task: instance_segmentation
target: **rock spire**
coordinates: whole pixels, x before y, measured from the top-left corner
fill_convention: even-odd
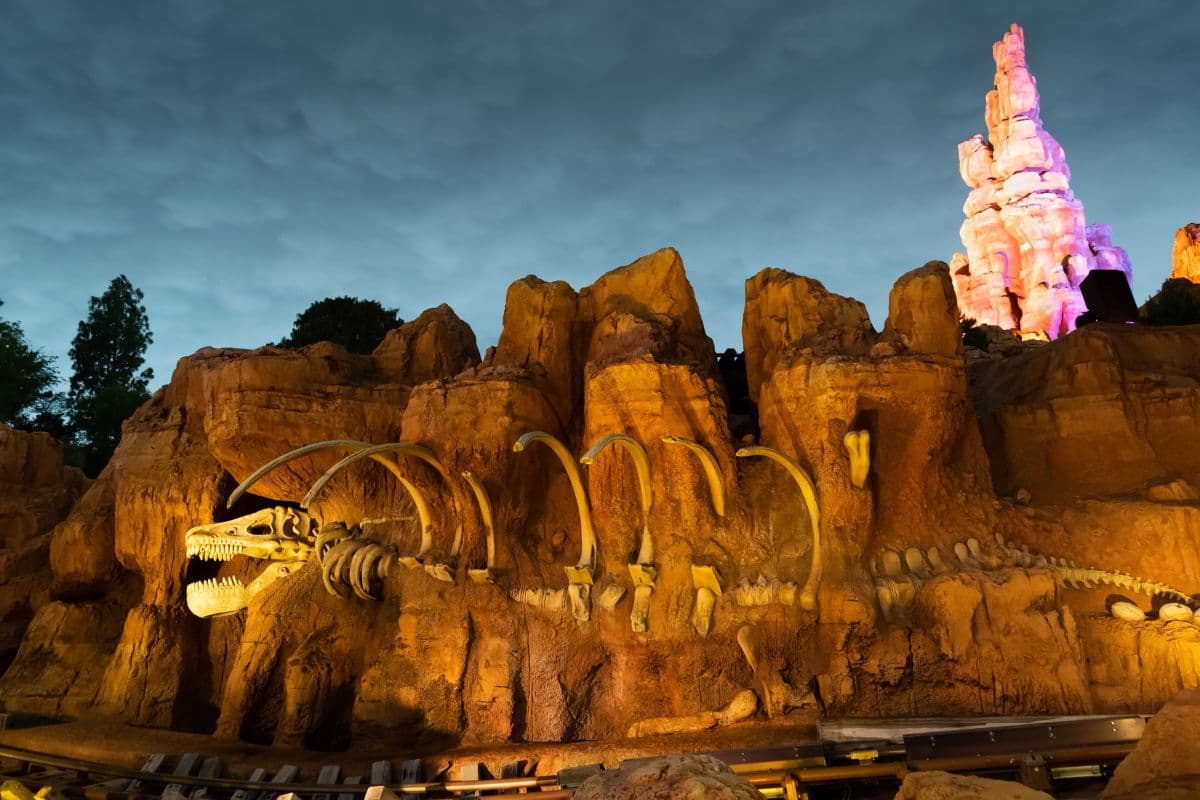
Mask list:
[[[1196,283],[1200,283],[1200,223],[1189,223],[1177,230],[1173,248],[1173,267],[1170,278],[1184,278]]]
[[[985,111],[987,139],[978,134],[958,144],[960,174],[971,190],[964,205],[966,219],[959,232],[967,254],[956,253],[950,263],[954,287],[963,316],[983,323],[1025,331],[1043,331],[1052,339],[1074,329],[1076,318],[1087,309],[1078,286],[1092,269],[1118,269],[1131,277],[1131,266],[1126,251],[1112,244],[1109,225],[1086,225],[1083,206],[1069,188],[1070,173],[1062,146],[1043,128],[1036,82],[1026,62],[1023,29],[1016,24],[992,47],[996,68],[994,88],[987,93]]]

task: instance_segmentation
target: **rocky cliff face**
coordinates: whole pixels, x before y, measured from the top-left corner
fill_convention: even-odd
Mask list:
[[[114,461],[53,535],[53,600],[40,609],[0,690],[5,707],[54,715],[113,714],[133,722],[285,745],[337,747],[364,736],[434,748],[452,742],[600,740],[726,725],[771,726],[817,715],[1075,712],[1150,708],[1200,674],[1200,627],[1155,616],[1149,595],[1200,584],[1200,558],[1193,558],[1196,460],[1168,440],[1186,441],[1198,366],[1180,332],[1090,329],[1031,353],[967,371],[949,268],[934,261],[898,279],[881,333],[859,303],[782,269],[767,269],[746,281],[745,364],[762,431],[756,442],[734,437],[720,371],[678,253],[668,248],[611,271],[581,290],[528,276],[510,286],[499,343],[480,361],[471,330],[444,305],[397,330],[371,355],[355,356],[329,344],[289,350],[204,350],[181,360],[170,382],[130,420]],[[198,618],[186,611],[186,586],[208,580],[253,582],[269,566],[243,553],[217,563],[187,557],[187,529],[299,501],[346,448],[315,452],[269,473],[229,510],[229,492],[265,462],[302,445],[333,438],[424,446],[439,468],[403,454],[388,471],[366,459],[339,472],[306,508],[321,524],[344,523],[352,536],[312,555],[228,616]],[[1070,444],[1095,442],[1117,414],[1130,428],[1111,469]],[[1101,585],[1110,580],[1151,615],[1141,621],[1110,617]],[[558,439],[580,485],[542,439],[513,445],[534,430]],[[1015,447],[1020,436],[1051,456],[1048,465]],[[1033,505],[997,497],[993,482],[1006,494],[1028,486]],[[1064,562],[1086,558],[1098,569],[1084,580]],[[1135,479],[1159,488],[1126,496]],[[1155,559],[1154,541],[1177,555]],[[1137,529],[1137,548],[1119,544]]]
[[[47,434],[23,432],[0,425],[0,665],[8,666],[34,613],[49,600],[50,532],[87,488],[89,482],[80,470],[64,465],[62,445]]]
[[[1092,269],[1118,269],[1131,277],[1131,267],[1126,252],[1113,244],[1108,225],[1086,225],[1083,206],[1069,187],[1070,173],[1062,146],[1043,128],[1036,82],[1026,62],[1023,30],[1015,24],[992,49],[996,65],[994,88],[986,96],[987,139],[978,134],[960,143],[958,150],[961,176],[971,190],[963,208],[967,218],[960,231],[966,254],[955,254],[951,264],[954,286],[963,315],[980,323],[1025,331],[1041,331],[1054,338],[1074,329],[1076,318],[1087,310],[1078,286]]]
[[[1189,223],[1177,230],[1174,241],[1171,278],[1184,278],[1195,283],[1200,283],[1200,223]]]

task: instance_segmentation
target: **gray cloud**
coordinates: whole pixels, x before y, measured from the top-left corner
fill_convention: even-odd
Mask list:
[[[965,189],[957,175],[955,144],[982,128],[982,105],[992,74],[990,45],[1014,20],[1024,23],[1048,127],[1064,145],[1090,222],[1107,222],[1133,258],[1139,296],[1149,294],[1166,274],[1174,227],[1197,217],[1194,141],[1200,115],[1185,83],[1200,63],[1195,4],[1151,2],[1096,7],[1081,0],[984,7],[944,0],[897,3],[704,0],[686,3],[445,2],[255,2],[0,0],[0,111],[6,143],[0,157],[0,296],[35,344],[63,357],[88,299],[122,271],[144,290],[155,338],[149,361],[164,381],[177,358],[205,345],[255,346],[287,334],[293,317],[311,301],[337,293],[376,298],[410,318],[444,300],[473,324],[484,347],[498,336],[505,286],[528,272],[584,285],[606,270],[666,244],[680,248],[717,346],[738,345],[743,279],[764,266],[779,265],[820,278],[830,289],[863,298],[881,325],[891,282],[902,271],[956,250]]]

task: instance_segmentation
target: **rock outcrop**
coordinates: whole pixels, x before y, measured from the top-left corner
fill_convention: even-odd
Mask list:
[[[52,536],[53,601],[41,606],[0,688],[5,708],[57,716],[101,715],[258,743],[337,749],[369,738],[432,751],[460,743],[615,741],[633,733],[717,736],[726,727],[811,724],[815,715],[1024,714],[1147,710],[1200,679],[1200,628],[1187,618],[1191,593],[1199,586],[1200,462],[1183,444],[1195,437],[1199,348],[1186,330],[1096,325],[1063,341],[965,363],[949,268],[935,261],[899,277],[879,334],[861,304],[784,270],[767,269],[746,283],[746,377],[737,398],[756,398],[760,436],[734,431],[721,371],[678,253],[666,248],[609,272],[581,290],[528,276],[510,286],[500,341],[480,362],[472,332],[446,305],[394,331],[373,354],[355,355],[328,343],[295,350],[203,350],[180,361],[171,381],[129,420],[113,461]],[[253,583],[270,565],[243,552],[218,563],[188,556],[187,530],[298,503],[353,444],[311,453],[267,474],[228,509],[232,489],[267,461],[300,446],[327,439],[409,443],[388,470],[367,459],[349,465],[306,503],[305,518],[348,535],[326,552],[316,548],[228,616],[198,617],[187,612],[186,587],[201,581]],[[1160,615],[1167,594],[1180,603]]]
[[[955,290],[963,315],[980,323],[1025,331],[1041,331],[1054,338],[1074,329],[1077,317],[1086,311],[1079,286],[1092,269],[1117,269],[1132,277],[1127,253],[1112,243],[1108,225],[1086,225],[1083,206],[1069,188],[1070,173],[1062,146],[1043,128],[1036,82],[1026,63],[1023,30],[1015,24],[993,47],[996,70],[994,87],[986,96],[987,141],[980,134],[959,143],[960,174],[971,190],[963,208],[967,218],[960,232],[967,254],[956,253],[951,263]]]
[[[80,470],[64,465],[64,447],[47,433],[18,431],[0,424],[0,670],[11,661],[34,613],[50,600],[50,532],[83,494],[90,483]]]
[[[1200,796],[1200,690],[1190,688],[1169,701],[1148,723],[1135,749],[1118,766],[1101,796],[1102,800],[1184,800]]]
[[[1097,323],[1071,336],[1006,358],[974,361],[971,365],[972,391],[998,492],[1004,496],[1026,488],[1037,502],[1053,502],[1145,492],[1150,485],[1180,478],[1200,486],[1200,466],[1191,443],[1200,435],[1200,327],[1151,328]]]
[[[1200,284],[1200,223],[1189,223],[1177,230],[1173,246],[1172,267],[1171,278],[1182,278]]]

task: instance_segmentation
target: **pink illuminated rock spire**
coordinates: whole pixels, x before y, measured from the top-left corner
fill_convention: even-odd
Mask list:
[[[1092,269],[1119,269],[1131,278],[1131,266],[1125,250],[1112,245],[1109,225],[1086,225],[1082,203],[1074,197],[1069,185],[1070,173],[1062,147],[1043,127],[1036,81],[1026,64],[1023,29],[1015,23],[993,48],[996,70],[993,89],[986,95],[985,116],[987,140],[978,134],[958,144],[960,174],[971,190],[963,207],[967,218],[959,231],[967,254],[956,253],[951,262],[951,272],[961,314],[978,322],[1024,331],[1043,331],[1052,339],[1075,328],[1075,319],[1086,310],[1078,285]]]

